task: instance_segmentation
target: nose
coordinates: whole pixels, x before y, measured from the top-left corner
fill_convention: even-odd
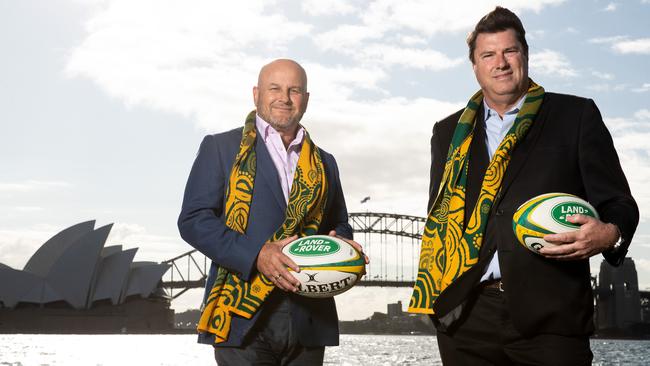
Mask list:
[[[497,53],[496,57],[496,61],[497,65],[496,65],[498,69],[507,69],[509,66],[507,59],[503,53]]]
[[[280,97],[279,99],[281,102],[289,105],[293,103],[292,102],[290,92],[291,94],[290,89],[288,89],[280,93]]]

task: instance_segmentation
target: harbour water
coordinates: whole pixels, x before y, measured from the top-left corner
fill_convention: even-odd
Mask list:
[[[90,366],[137,365],[142,366],[175,365],[215,365],[209,346],[196,344],[194,335],[41,335],[5,334],[0,336],[0,366],[73,366],[77,365]],[[441,365],[435,339],[431,336],[361,335],[341,335],[341,346],[328,348],[325,357],[325,364],[330,366],[377,365]],[[619,340],[595,339],[591,341],[594,357],[593,365],[650,365],[650,340]]]

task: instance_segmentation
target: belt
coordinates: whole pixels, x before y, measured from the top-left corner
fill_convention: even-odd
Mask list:
[[[491,280],[485,281],[480,283],[480,288],[483,289],[489,288],[490,289],[497,289],[501,292],[504,292],[503,284],[501,280],[499,279],[495,279],[497,280]]]

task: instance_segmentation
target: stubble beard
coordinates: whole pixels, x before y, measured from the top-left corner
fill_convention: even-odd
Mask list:
[[[279,119],[272,117],[270,114],[267,116],[260,115],[260,117],[269,123],[276,131],[281,132],[291,132],[296,129],[301,119],[303,114],[299,114],[283,119]]]

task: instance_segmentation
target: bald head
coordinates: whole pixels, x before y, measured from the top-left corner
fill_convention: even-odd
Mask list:
[[[305,70],[295,61],[287,59],[278,59],[262,67],[259,74],[258,83],[253,89],[254,100],[258,115],[280,133],[285,135],[289,138],[295,135],[298,128],[298,124],[306,110],[309,97],[307,90],[307,78]]]
[[[266,78],[268,78],[268,74],[278,70],[279,69],[289,70],[293,70],[300,75],[302,86],[305,92],[307,91],[307,76],[305,71],[303,67],[295,61],[290,59],[277,59],[263,66],[260,70],[258,77],[258,87],[263,84]]]

